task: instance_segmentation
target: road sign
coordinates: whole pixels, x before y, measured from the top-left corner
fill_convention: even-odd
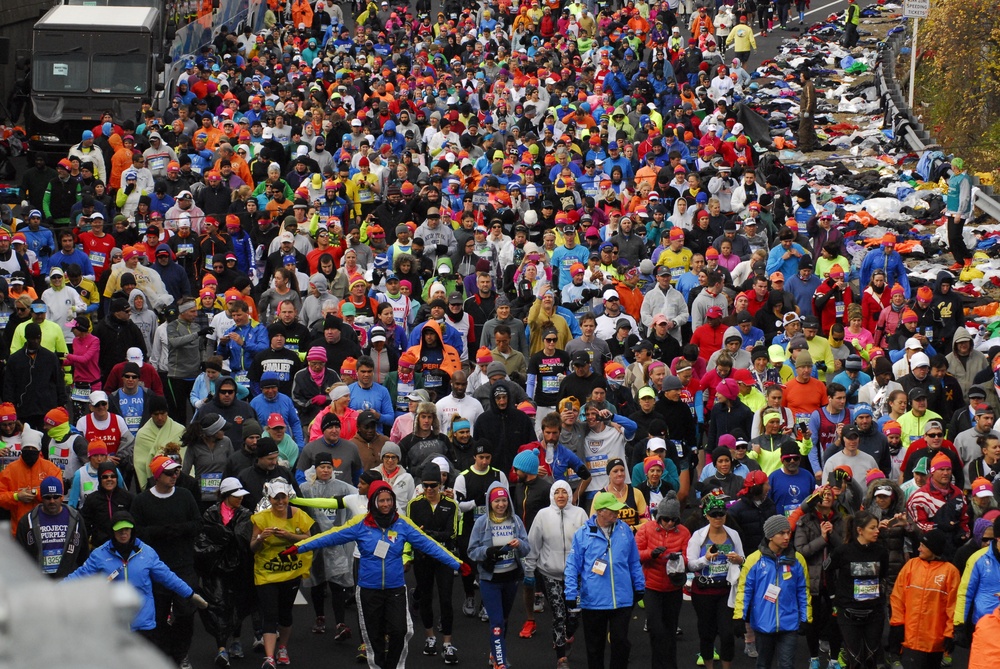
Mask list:
[[[930,0],[904,0],[903,5],[903,16],[909,18],[927,18],[929,13]]]

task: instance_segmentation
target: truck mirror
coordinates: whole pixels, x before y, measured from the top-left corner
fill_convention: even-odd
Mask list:
[[[163,82],[157,82],[155,85],[155,89],[157,92],[161,92],[165,90],[165,87]]]

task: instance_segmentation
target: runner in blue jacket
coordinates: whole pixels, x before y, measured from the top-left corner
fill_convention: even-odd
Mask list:
[[[290,547],[284,554],[294,554],[355,542],[361,555],[358,565],[356,598],[359,612],[359,620],[370,669],[404,669],[410,640],[413,634],[413,625],[409,616],[403,559],[404,548],[407,543],[424,555],[435,559],[456,570],[461,569],[461,561],[422,531],[407,518],[397,514],[395,494],[387,482],[380,480],[371,483],[368,495],[368,514],[356,516],[345,525],[320,534]]]
[[[645,581],[637,547],[632,530],[618,517],[618,511],[625,506],[611,492],[599,492],[594,498],[592,505],[594,515],[575,533],[565,569],[565,597],[569,611],[582,610],[582,621],[587,651],[588,669],[604,669],[605,639],[610,636],[611,660],[609,669],[627,669],[631,647],[628,630],[634,604],[643,598]]]
[[[745,620],[756,633],[756,645],[758,653],[757,667],[770,667],[776,655],[778,669],[793,669],[799,626],[813,621],[807,588],[807,568],[805,560],[791,545],[791,526],[784,515],[773,515],[764,522],[764,537],[758,550],[750,554],[745,562],[738,582],[734,620]]]
[[[67,581],[95,575],[104,575],[108,581],[126,582],[138,591],[142,601],[141,605],[131,624],[131,630],[141,632],[149,638],[156,628],[153,588],[154,583],[170,590],[182,597],[191,599],[198,608],[205,609],[208,603],[163,563],[154,549],[133,536],[134,520],[128,511],[117,511],[112,519],[113,538],[95,549],[84,564],[66,577]]]

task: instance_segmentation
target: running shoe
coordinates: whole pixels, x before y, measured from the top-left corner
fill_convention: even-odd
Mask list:
[[[544,612],[545,602],[544,595],[541,593],[534,593],[533,611],[536,613]]]
[[[524,624],[519,634],[520,638],[531,638],[535,633],[537,626],[534,620],[527,620]]]
[[[350,640],[352,636],[352,632],[350,627],[343,623],[338,623],[335,630],[334,642],[341,642]]]
[[[437,641],[436,637],[427,637],[423,649],[423,654],[427,656],[434,656],[438,654],[438,648]]]
[[[221,648],[217,653],[215,660],[215,666],[221,669],[228,669],[230,666],[229,652],[224,648]]]
[[[288,652],[286,647],[278,647],[276,653],[276,665],[286,666],[290,665],[290,660]]]
[[[748,657],[753,658],[758,658],[758,652],[756,648],[755,642],[746,642],[744,646],[744,652]]]
[[[240,659],[244,657],[244,652],[240,641],[236,640],[231,643],[229,647],[229,654],[231,658],[240,658]]]
[[[465,597],[464,602],[462,608],[462,613],[467,617],[475,617],[476,612],[475,607],[474,601],[474,597],[468,596],[470,597]]]
[[[446,665],[457,665],[459,662],[457,648],[449,643],[444,646],[443,660]]]
[[[312,628],[312,633],[317,634],[325,634],[327,630],[325,620],[325,616],[317,616],[315,620],[314,626]]]

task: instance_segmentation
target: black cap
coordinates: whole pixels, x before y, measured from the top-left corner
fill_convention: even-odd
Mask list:
[[[803,329],[820,329],[820,322],[818,318],[814,316],[808,316],[803,319]]]
[[[436,482],[441,482],[441,470],[438,464],[432,461],[430,461],[424,465],[421,471],[421,481]]]
[[[333,465],[333,461],[332,454],[328,452],[320,452],[315,455],[313,459],[313,465],[318,466],[322,464],[326,464]]]
[[[476,440],[474,443],[474,455],[487,454],[492,454],[493,449],[493,445],[491,441],[487,439],[482,438]]]
[[[915,387],[909,391],[908,395],[908,399],[911,401],[921,398],[927,398],[928,394],[926,388],[922,387]]]
[[[654,350],[653,344],[648,340],[643,340],[632,346],[632,352],[637,352],[643,350],[650,352]]]
[[[752,322],[753,318],[749,311],[745,310],[739,312],[736,316],[736,324],[748,323]]]
[[[452,292],[448,297],[448,304],[456,304],[460,305],[464,303],[464,301],[461,294],[457,292]]]
[[[321,429],[325,431],[327,429],[331,427],[341,427],[341,422],[339,417],[332,413],[327,413],[323,418],[321,422]]]
[[[920,539],[920,543],[925,545],[935,556],[941,556],[946,552],[948,544],[948,539],[946,534],[941,530],[936,528],[924,534]]]
[[[271,454],[279,452],[276,442],[271,437],[263,437],[258,440],[255,451],[255,457],[259,459],[267,456]]]
[[[582,366],[591,364],[591,359],[589,354],[585,351],[580,350],[573,353],[571,359],[571,363],[575,366]]]
[[[375,412],[371,410],[364,410],[358,414],[357,421],[357,425],[364,425],[376,423],[378,422],[378,418]]]
[[[621,329],[623,328],[631,330],[632,326],[631,322],[627,319],[623,318],[619,318],[616,323],[616,329]]]
[[[986,393],[984,389],[978,386],[973,386],[968,390],[967,394],[969,398],[978,398],[985,399]]]
[[[844,439],[851,438],[860,438],[860,431],[856,425],[850,424],[844,427],[842,431],[842,435]]]

